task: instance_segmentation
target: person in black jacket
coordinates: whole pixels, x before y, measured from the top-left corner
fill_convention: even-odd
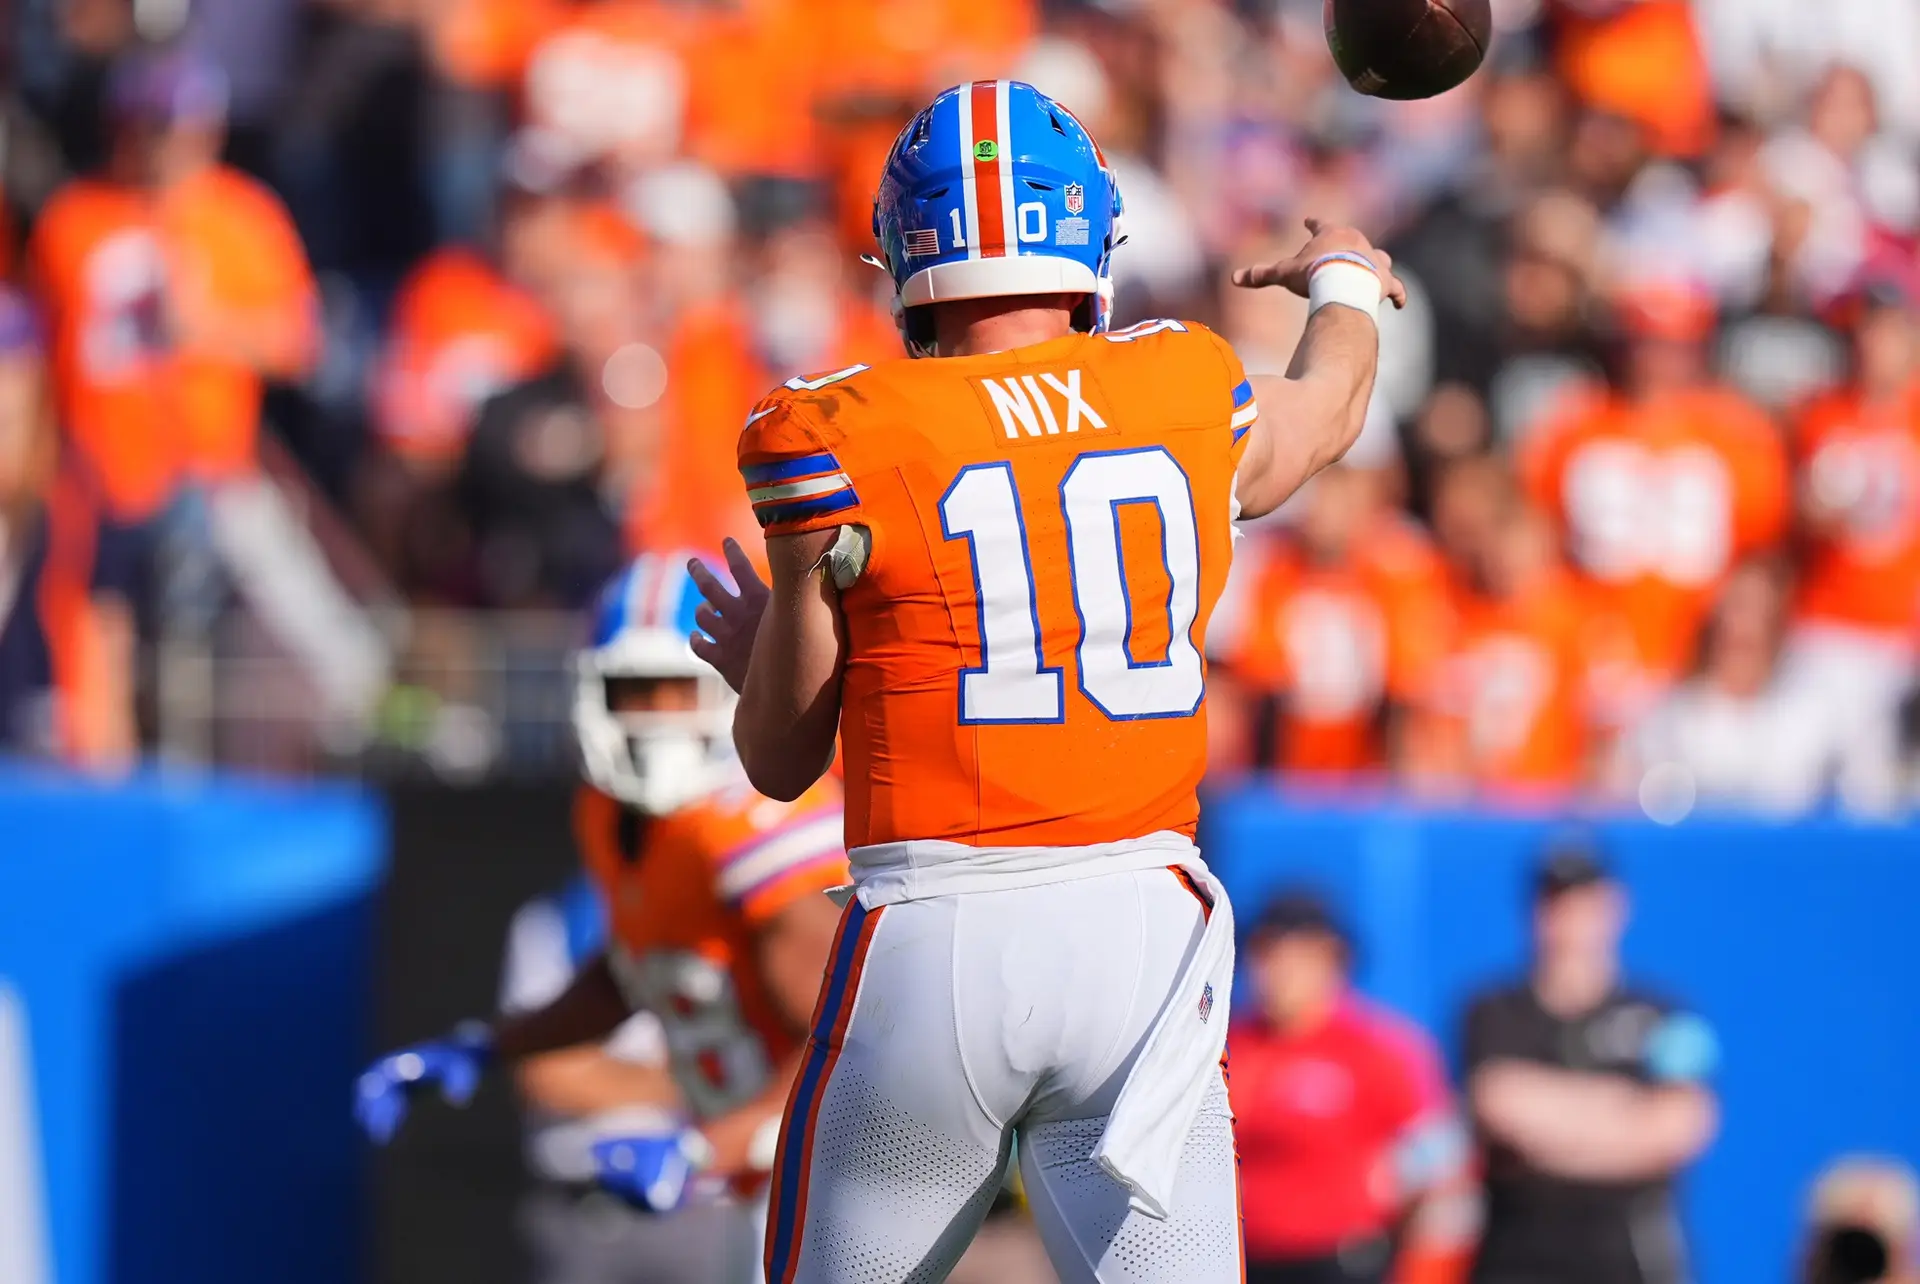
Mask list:
[[[1471,1279],[1481,1284],[1684,1284],[1690,1275],[1674,1201],[1674,1179],[1709,1145],[1717,1124],[1717,1103],[1705,1080],[1717,1056],[1714,1035],[1703,1020],[1623,980],[1618,945],[1627,917],[1627,891],[1598,857],[1583,848],[1565,847],[1550,853],[1536,875],[1534,907],[1535,958],[1530,976],[1518,984],[1485,994],[1470,1005],[1465,1034],[1468,1103],[1484,1152],[1487,1223]]]

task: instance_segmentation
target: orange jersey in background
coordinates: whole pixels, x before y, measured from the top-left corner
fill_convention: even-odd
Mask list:
[[[33,272],[51,314],[52,349],[63,422],[101,480],[112,512],[123,519],[146,518],[166,503],[183,472],[226,476],[253,466],[263,385],[254,365],[207,344],[215,332],[240,333],[260,347],[255,357],[293,374],[309,360],[317,332],[317,297],[301,244],[283,207],[268,190],[237,172],[217,167],[155,196],[102,182],[79,179],[60,190],[42,213],[31,250]]]
[[[1014,351],[973,357],[891,362],[788,383],[756,408],[740,441],[739,464],[768,537],[854,524],[868,529],[873,544],[862,575],[840,595],[848,636],[840,731],[848,762],[848,846],[927,838],[974,844],[1083,845],[1171,830],[1193,834],[1206,749],[1203,638],[1230,561],[1230,489],[1241,436],[1257,414],[1239,362],[1225,342],[1200,326],[1160,321],[1108,336],[1074,335]]]
[[[1798,419],[1796,441],[1804,488],[1815,505],[1839,514],[1831,528],[1814,532],[1807,543],[1798,612],[1804,621],[1847,625],[1891,633],[1910,645],[1920,614],[1920,388],[1890,407],[1867,407],[1856,392],[1838,390],[1812,402]]]
[[[739,1106],[764,1090],[773,1072],[800,1042],[775,1010],[754,947],[754,932],[798,899],[848,882],[838,789],[823,781],[793,803],[774,803],[741,783],[663,818],[649,819],[596,790],[583,787],[575,807],[575,832],[586,866],[608,905],[610,953],[628,996],[656,1014],[664,1025],[675,1077],[696,1115],[705,1119]]]
[[[1725,574],[1743,556],[1776,545],[1785,531],[1789,506],[1789,477],[1781,439],[1766,415],[1731,392],[1703,388],[1637,407],[1611,398],[1591,398],[1540,430],[1525,444],[1520,463],[1529,498],[1558,523],[1571,561],[1595,588],[1594,607],[1622,617],[1631,629],[1636,662],[1650,682],[1667,682],[1691,666],[1702,621]]]
[[[1587,749],[1584,629],[1588,621],[1582,592],[1569,576],[1556,575],[1511,599],[1497,599],[1461,590],[1455,600],[1453,637],[1426,693],[1426,713],[1439,721],[1455,763],[1473,782],[1496,789],[1537,790],[1571,788],[1582,781]]]
[[[1381,712],[1387,698],[1406,699],[1419,690],[1445,615],[1445,587],[1437,557],[1420,536],[1396,523],[1384,524],[1378,538],[1363,538],[1355,555],[1333,565],[1316,565],[1293,545],[1284,545],[1259,569],[1240,645],[1230,657],[1235,670],[1254,687],[1286,697],[1276,765],[1289,771],[1338,773],[1365,770],[1382,765]]]
[[[84,458],[97,472],[113,512],[124,519],[152,516],[169,499],[182,467],[183,431],[172,389],[172,357],[164,295],[166,255],[147,199],[136,191],[92,180],[78,180],[63,187],[41,212],[30,249],[32,273],[49,314],[51,352],[62,421]]]
[[[460,454],[479,405],[492,395],[543,370],[557,355],[553,323],[537,300],[508,281],[477,252],[451,246],[435,252],[408,273],[394,306],[390,339],[374,379],[375,426],[386,447],[402,457],[427,461],[450,460]]]
[[[288,211],[268,188],[236,170],[216,165],[169,187],[159,198],[158,215],[168,259],[167,297],[178,324],[177,394],[190,468],[203,477],[221,477],[251,470],[254,466],[263,390],[262,369],[284,379],[303,375],[318,351],[320,298],[303,247]],[[241,328],[252,351],[246,361],[225,348],[229,337],[214,343],[213,331]]]
[[[643,0],[596,0],[582,5],[541,32],[526,63],[525,108],[530,124],[553,133],[580,156],[613,155],[644,165],[687,155],[727,172],[809,176],[817,166],[812,100],[820,25],[806,7],[791,0],[745,0],[737,6],[692,6]]]

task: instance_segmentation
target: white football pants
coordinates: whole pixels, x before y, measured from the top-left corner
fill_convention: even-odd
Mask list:
[[[1089,1158],[1134,1059],[1200,937],[1206,908],[1182,874],[1152,868],[1021,888],[909,900],[869,910],[850,902],[833,951],[810,1039],[786,1114],[774,1177],[766,1249],[768,1284],[928,1284],[945,1279],[987,1214],[1014,1152],[1039,1230],[1062,1284],[1237,1284],[1242,1278],[1237,1166],[1224,1079],[1218,1076],[1187,1138],[1170,1217],[1161,1221],[1131,1210],[1125,1189]]]

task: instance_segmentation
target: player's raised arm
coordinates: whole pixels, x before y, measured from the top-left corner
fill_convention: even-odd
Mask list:
[[[830,767],[840,711],[840,679],[845,657],[845,639],[835,586],[827,568],[827,556],[839,534],[838,526],[792,534],[769,535],[766,545],[772,583],[765,586],[737,544],[729,538],[725,550],[739,593],[728,590],[712,571],[696,562],[690,568],[707,599],[696,618],[703,635],[694,638],[695,652],[712,664],[741,695],[734,719],[734,744],[750,781],[758,791],[781,802],[796,799]]]
[[[1316,472],[1338,460],[1355,441],[1363,425],[1377,367],[1378,338],[1375,318],[1382,298],[1403,307],[1405,289],[1391,273],[1391,258],[1356,231],[1307,220],[1312,239],[1299,252],[1286,260],[1236,270],[1233,284],[1245,288],[1284,287],[1310,300],[1310,317],[1285,377],[1255,376],[1249,380],[1262,413],[1254,423],[1237,474],[1236,492],[1242,517],[1257,517],[1274,510]]]

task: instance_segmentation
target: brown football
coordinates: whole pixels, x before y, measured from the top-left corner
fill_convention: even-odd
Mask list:
[[[1356,91],[1375,97],[1399,100],[1430,98],[1460,85],[1480,66],[1491,39],[1492,20],[1489,0],[1324,0],[1324,20],[1328,42],[1338,68]]]

